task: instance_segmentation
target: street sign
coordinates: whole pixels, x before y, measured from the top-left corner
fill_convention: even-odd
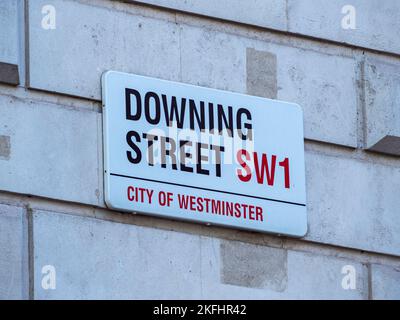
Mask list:
[[[134,212],[203,223],[300,237],[306,234],[307,226],[304,153],[303,118],[301,108],[296,104],[130,74],[108,71],[102,77],[104,157],[105,201],[109,208],[122,211]]]

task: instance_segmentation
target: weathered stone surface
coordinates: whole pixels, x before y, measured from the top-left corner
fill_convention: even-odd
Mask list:
[[[18,34],[18,0],[8,0],[6,1],[0,1],[0,62],[8,63],[13,64],[18,64],[19,55]]]
[[[99,182],[99,162],[98,147],[98,125],[101,115],[96,112],[85,110],[79,111],[44,102],[20,99],[18,98],[0,95],[0,134],[2,143],[0,148],[0,190],[15,192],[96,205],[100,203],[99,196],[102,191]]]
[[[6,63],[0,61],[0,83],[3,83],[13,85],[17,85],[20,83],[19,78],[19,74],[18,65],[14,64]]]
[[[183,1],[179,0],[136,0],[133,2],[138,2],[155,5],[187,12],[228,20],[280,30],[285,30],[287,25],[286,10],[286,4],[285,0],[249,0],[245,1],[237,0],[223,0],[215,1],[211,6],[208,2],[201,0],[187,0]]]
[[[310,139],[354,147],[357,145],[356,129],[357,125],[357,95],[356,76],[357,64],[354,59],[347,57],[333,57],[324,53],[254,40],[229,34],[187,26],[181,30],[182,46],[182,81],[187,83],[243,93],[255,94],[265,96],[270,95],[265,87],[272,88],[277,82],[277,99],[298,103],[303,108],[305,137]],[[266,73],[265,61],[257,57],[261,55],[275,55],[277,60],[277,79],[271,79],[271,73]],[[262,79],[262,83],[256,79]]]
[[[367,1],[361,0],[354,0],[350,3],[346,0],[333,1],[327,0],[316,2],[312,0],[287,0],[270,0],[266,1],[252,0],[244,2],[237,0],[224,0],[216,2],[211,6],[206,2],[199,0],[134,0],[135,3],[139,2],[206,16],[254,25],[261,27],[293,32],[301,34],[369,48],[398,53],[400,52],[400,41],[398,41],[398,35],[400,31],[400,23],[398,18],[400,11],[400,6],[397,0],[387,0],[383,3],[378,0]],[[349,13],[349,5],[355,10],[355,29],[346,29]],[[345,29],[341,26],[344,19]]]
[[[246,57],[247,92],[248,94],[273,99],[277,99],[277,56],[268,52],[260,51],[251,48],[247,48]]]
[[[367,274],[363,265],[355,261],[251,244],[165,230],[121,224],[103,220],[44,211],[34,211],[35,285],[35,299],[66,299],[70,298],[99,299],[202,299],[234,299],[297,298],[357,299],[364,298],[368,291],[365,285]],[[356,290],[344,290],[341,285],[343,277],[342,267],[349,264],[354,266],[357,278]],[[56,273],[56,289],[45,290],[41,285],[44,276],[41,271],[45,265],[54,266]]]
[[[398,36],[400,32],[400,20],[398,19],[400,12],[400,2],[396,0],[387,0],[383,2],[378,0],[351,0],[353,1],[341,0],[334,1],[328,0],[317,1],[309,0],[288,0],[288,30],[292,32],[330,40],[352,44],[369,48],[391,52],[400,53],[400,42]],[[344,26],[349,25],[346,22],[350,12],[348,6],[350,5],[354,8],[355,16],[355,29],[347,29],[342,27],[342,20],[345,19]]]
[[[200,237],[196,236],[104,221],[95,219],[52,213],[38,210],[34,215],[35,275],[35,298],[40,299],[166,299],[200,298]],[[51,265],[55,267],[56,273],[56,289],[45,290],[40,286],[43,276],[41,271],[44,265]]]
[[[0,300],[5,299],[27,299],[29,286],[28,279],[28,247],[27,243],[28,236],[27,231],[25,210],[21,207],[12,206],[10,205],[0,204]]]
[[[389,254],[400,255],[400,218],[399,214],[400,200],[397,190],[400,190],[400,167],[387,166],[365,161],[330,156],[314,153],[306,153],[307,199],[309,230],[306,238],[314,241]]]
[[[30,87],[100,100],[101,96],[100,79],[102,73],[108,70],[122,71],[173,80],[177,80],[180,72],[179,63],[179,34],[177,24],[166,21],[143,17],[119,10],[113,10],[72,1],[51,1],[57,12],[56,28],[48,30],[41,27],[41,7],[49,2],[47,0],[29,1],[30,41]]]
[[[366,125],[365,129],[366,137],[366,148],[370,150],[400,156],[400,64],[388,63],[384,61],[372,58],[368,58],[365,64],[365,74],[366,114]]]
[[[367,269],[364,265],[352,260],[314,254],[283,249],[243,243],[235,241],[228,242],[224,240],[213,239],[202,237],[202,270],[203,280],[202,285],[204,296],[210,299],[366,299],[368,294],[368,286],[367,282],[368,276]],[[342,268],[349,265],[353,266],[356,273],[356,286],[354,290],[347,290],[342,287],[343,276]],[[232,267],[233,263],[239,263],[236,269],[237,275],[233,274]],[[214,271],[220,269],[220,275]]]
[[[314,50],[306,50],[284,45],[279,45],[242,36],[192,26],[182,23],[178,24],[155,18],[149,18],[120,11],[76,2],[58,0],[53,2],[59,13],[57,23],[59,27],[54,30],[46,30],[31,22],[30,27],[30,85],[35,88],[96,99],[100,99],[100,77],[103,71],[111,69],[128,72],[232,91],[271,97],[298,103],[303,107],[305,120],[305,137],[310,139],[354,147],[357,145],[356,129],[357,121],[356,60],[342,56],[333,56]],[[36,21],[42,1],[35,1],[30,6],[31,21]],[[107,25],[99,26],[98,21],[110,21]]]
[[[252,288],[269,288],[275,291],[281,292],[286,290],[287,286],[287,251],[280,249],[254,245],[233,241],[221,241],[220,247],[221,265],[221,280],[223,284],[233,285]]]
[[[11,152],[11,149],[10,136],[4,135],[0,135],[0,159],[7,160],[9,160]]]
[[[366,266],[355,261],[333,257],[318,255],[307,253],[289,251],[288,262],[290,284],[291,298],[298,299],[367,299],[368,295],[368,274]],[[346,275],[343,271],[346,266],[351,266],[355,272],[355,288],[351,289],[342,286],[343,280]]]
[[[388,266],[372,264],[371,267],[371,274],[372,286],[371,290],[372,294],[372,298],[378,300],[400,300],[400,268],[395,268]]]

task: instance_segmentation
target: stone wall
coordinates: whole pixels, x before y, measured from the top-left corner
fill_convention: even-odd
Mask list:
[[[347,1],[275,0],[222,0],[217,2],[164,0],[122,1],[100,0],[12,0],[0,2],[0,299],[127,298],[306,299],[400,299],[400,37],[400,3],[396,0]],[[115,70],[299,103],[304,111],[308,219],[309,231],[302,240],[110,211],[105,207],[103,189],[101,100],[100,77],[105,70]],[[342,7],[349,4],[356,8],[357,28],[349,31],[341,27]],[[55,267],[57,289],[45,289],[42,282],[47,265]],[[48,4],[56,10],[55,30],[42,27]],[[355,289],[343,287],[346,266],[351,266],[357,276]]]

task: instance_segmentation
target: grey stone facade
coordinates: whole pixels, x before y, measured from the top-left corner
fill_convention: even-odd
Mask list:
[[[0,3],[0,299],[169,299],[400,299],[400,3],[396,0],[345,1],[277,0],[222,0],[217,2],[164,0],[120,1],[102,0],[9,0]],[[304,112],[308,223],[308,233],[303,239],[295,239],[117,212],[106,209],[103,190],[101,99],[100,76],[108,69],[295,102],[302,106]],[[350,3],[356,10],[356,29],[342,29],[342,8]],[[56,289],[43,287],[44,266],[54,266],[56,273]],[[42,27],[48,4],[55,9],[55,28]],[[343,286],[346,266],[355,271],[355,289]]]

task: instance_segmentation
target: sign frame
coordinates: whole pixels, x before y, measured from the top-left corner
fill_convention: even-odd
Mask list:
[[[111,209],[125,212],[136,213],[172,219],[190,221],[210,225],[215,225],[238,229],[296,237],[303,237],[307,232],[307,215],[305,181],[304,144],[303,114],[301,107],[297,104],[225,91],[160,79],[114,71],[108,71],[103,73],[101,81],[102,85],[103,137],[104,190],[104,196],[107,207]],[[163,88],[175,88],[177,93],[181,93],[181,96],[185,96],[185,90],[190,93],[199,92],[200,97],[204,92],[212,96],[214,95],[222,97],[227,96],[232,96],[241,101],[252,101],[262,107],[269,108],[272,106],[288,107],[287,115],[280,115],[281,118],[288,117],[288,119],[296,118],[295,122],[297,125],[297,134],[301,133],[301,136],[291,134],[296,140],[296,152],[301,154],[296,156],[298,163],[295,169],[300,172],[295,177],[300,180],[300,195],[296,195],[295,200],[289,199],[278,199],[263,197],[256,194],[247,194],[233,190],[215,190],[204,185],[200,185],[192,184],[189,186],[176,181],[159,180],[149,177],[141,177],[135,176],[121,172],[115,173],[115,167],[112,159],[110,153],[116,154],[114,145],[111,141],[111,135],[115,134],[116,130],[112,128],[112,124],[116,122],[111,109],[115,99],[113,89],[120,90],[118,86],[122,83],[130,83],[131,79],[138,83],[135,89],[140,93],[139,83],[146,83],[145,87],[153,82]],[[146,186],[144,189],[148,190],[141,193],[154,191],[159,197],[162,190],[155,188],[146,188],[150,185],[163,183],[169,186],[165,189],[180,191],[172,196],[174,197],[178,194],[183,195],[182,188],[188,187],[195,190],[197,199],[204,196],[204,199],[209,196],[210,192],[219,192],[224,193],[229,197],[245,197],[252,198],[254,202],[261,201],[268,201],[269,208],[273,208],[279,205],[296,206],[303,209],[296,209],[295,217],[296,222],[287,228],[283,227],[285,222],[278,221],[279,227],[272,228],[258,227],[250,223],[243,224],[237,223],[227,223],[219,217],[216,219],[209,217],[217,217],[214,215],[203,215],[204,219],[183,214],[175,214],[171,212],[166,213],[162,210],[144,209],[143,203],[135,207],[128,206],[123,202],[115,199],[114,190],[115,186],[120,184],[115,182],[118,177],[119,180],[128,179],[133,179]],[[253,218],[257,213],[258,205],[254,205]],[[249,204],[247,216],[250,220],[250,204]],[[264,223],[265,220],[261,221],[260,216],[258,216],[258,221]],[[280,130],[279,133],[285,135],[285,131]],[[265,219],[269,219],[267,209]],[[113,81],[117,83],[116,88],[111,88],[115,85]],[[279,215],[273,219],[280,220]],[[123,143],[127,147],[127,139]],[[186,211],[180,207],[178,211]],[[280,108],[279,113],[285,113]],[[280,146],[273,144],[277,149]],[[283,216],[288,215],[283,211]],[[136,100],[136,108],[139,100]],[[244,167],[237,167],[244,170],[245,173]],[[118,97],[120,103],[122,98]],[[129,186],[128,188],[128,199],[129,197]],[[124,105],[120,107],[124,110]],[[128,153],[128,149],[123,151]],[[132,126],[133,129],[138,126]],[[135,187],[137,192],[138,187]],[[126,94],[126,88],[124,88]]]

